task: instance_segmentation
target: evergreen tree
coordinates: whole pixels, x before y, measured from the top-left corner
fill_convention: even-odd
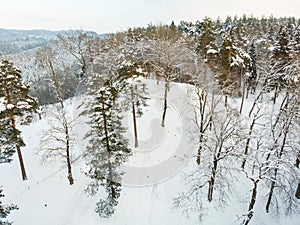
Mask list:
[[[249,51],[250,61],[247,66],[249,68],[247,68],[249,72],[247,78],[246,76],[247,93],[247,97],[248,95],[249,90],[251,90],[251,93],[255,92],[257,76],[257,70],[256,61],[257,57],[256,50],[254,43],[255,42],[252,42],[249,48],[248,53]]]
[[[206,18],[202,21],[204,22],[199,23],[198,26],[200,28],[196,29],[201,31],[199,31],[198,43],[196,49],[197,54],[199,54],[206,60],[209,54],[215,52],[217,48],[214,42],[215,42],[216,37],[215,28],[211,19],[210,18]]]
[[[12,161],[12,157],[15,152],[15,145],[14,140],[18,137],[20,136],[20,132],[12,127],[10,124],[11,123],[11,119],[7,117],[4,117],[4,115],[1,111],[0,116],[1,114],[1,123],[0,130],[1,134],[0,139],[0,163],[7,163]],[[3,102],[1,102],[1,108],[4,109]]]
[[[11,225],[12,223],[2,220],[4,219],[9,215],[12,210],[14,210],[18,209],[17,206],[12,204],[13,205],[4,205],[1,201],[1,200],[0,201],[0,225]],[[0,186],[0,200],[1,198],[5,197],[4,196],[3,191]]]
[[[282,88],[286,86],[287,84],[287,76],[287,71],[291,62],[291,56],[292,48],[289,35],[285,28],[283,26],[279,28],[279,30],[278,34],[275,38],[274,45],[269,49],[271,49],[270,56],[271,59],[269,65],[269,75],[267,81],[269,87],[274,90],[274,95],[273,100],[274,104],[275,104],[278,94]]]
[[[21,123],[26,124],[30,123],[32,119],[31,113],[36,111],[38,105],[36,100],[29,95],[29,84],[22,83],[21,71],[15,68],[12,63],[6,60],[3,60],[0,65],[0,98],[1,102],[0,109],[1,135],[0,139],[1,143],[0,151],[1,155],[0,158],[2,162],[7,162],[11,161],[11,157],[13,153],[17,150],[19,158],[23,181],[27,179],[25,168],[21,151],[21,147],[26,145],[25,144],[20,134],[21,133],[17,128],[16,118],[21,118]]]
[[[234,74],[233,67],[237,66],[236,65],[233,60],[236,55],[237,55],[237,51],[233,43],[233,41],[230,37],[226,37],[220,49],[218,59],[218,70],[220,74],[219,77],[219,83],[222,89],[222,91],[225,96],[225,104],[227,101],[227,97],[232,94],[233,90],[237,90],[238,85],[237,83],[236,74]]]
[[[118,101],[119,94],[124,85],[124,81],[113,77],[107,79],[101,87],[88,91],[91,95],[91,99],[86,106],[87,108],[83,111],[82,115],[87,115],[89,118],[90,131],[85,135],[89,142],[85,156],[87,160],[87,164],[89,169],[86,175],[93,179],[88,188],[88,192],[92,195],[96,194],[100,186],[104,187],[107,193],[107,199],[102,199],[97,203],[96,212],[102,217],[106,218],[112,216],[118,203],[118,199],[120,195],[121,187],[121,178],[122,174],[119,170],[120,165],[126,161],[131,154],[131,149],[128,148],[128,140],[122,135],[126,130],[122,127],[121,118]],[[96,78],[91,84],[92,85],[100,81]]]

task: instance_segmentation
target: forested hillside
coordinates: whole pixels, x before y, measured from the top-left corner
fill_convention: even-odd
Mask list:
[[[282,224],[297,224],[300,207],[300,140],[298,136],[300,129],[299,105],[300,51],[300,20],[296,18],[259,18],[243,16],[216,20],[206,18],[195,23],[183,21],[177,25],[173,23],[131,28],[125,31],[102,35],[85,31],[67,31],[59,33],[53,38],[41,38],[46,42],[36,42],[29,51],[9,50],[0,47],[0,52],[9,53],[1,56],[0,105],[1,132],[0,163],[7,164],[19,159],[23,180],[27,180],[26,171],[26,157],[22,158],[22,149],[38,152],[32,159],[61,165],[69,185],[81,187],[84,182],[86,195],[94,199],[92,207],[101,218],[113,218],[121,212],[135,190],[132,186],[144,187],[164,185],[178,186],[176,195],[166,194],[172,201],[162,201],[165,208],[174,208],[179,213],[196,218],[198,224],[205,224],[205,218],[213,217],[214,210],[219,211],[219,223],[225,224],[227,213],[222,218],[222,211],[231,211],[230,224],[269,224],[268,220]],[[21,137],[35,130],[33,126],[45,126],[45,131],[39,135],[39,145],[30,150],[31,143]],[[0,218],[4,220],[12,210],[16,209],[15,205],[4,205],[0,201]],[[85,177],[82,181],[73,174],[79,167]],[[16,36],[16,40],[24,45],[31,40]],[[156,221],[169,221],[161,215]],[[193,224],[192,220],[187,219],[184,223]],[[19,214],[21,207],[11,214]],[[113,220],[107,219],[109,224],[116,224]],[[145,219],[144,224],[155,224]],[[148,137],[142,137],[151,129]],[[4,188],[12,186],[0,183]]]
[[[55,39],[58,32],[54,32],[45,30],[16,30],[4,29],[0,29],[0,56],[8,54],[17,53],[35,48],[40,47],[46,44],[50,41]]]

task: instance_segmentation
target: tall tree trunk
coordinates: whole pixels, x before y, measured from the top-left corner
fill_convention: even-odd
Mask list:
[[[245,94],[245,88],[246,90],[245,86],[246,88],[245,79],[244,77],[243,82],[242,97],[241,102],[240,109],[239,113],[240,112],[241,115],[243,107],[244,104]]]
[[[209,202],[212,201],[214,187],[217,171],[219,157],[220,157],[223,145],[223,143],[222,142],[218,150],[214,156],[213,163],[212,174],[209,182],[208,195],[208,200]]]
[[[258,102],[260,97],[262,96],[263,92],[262,90],[256,97],[250,110],[248,116],[250,117],[254,109]]]
[[[107,127],[107,116],[105,112],[105,103],[103,99],[102,100],[101,102],[102,106],[102,114],[104,126],[105,137],[106,145],[106,150],[108,154],[107,160],[108,166],[108,177],[105,179],[107,180],[109,184],[109,188],[111,189],[112,198],[114,199],[117,197],[115,188],[114,187],[115,182],[113,180],[113,175],[111,161],[111,151],[109,141],[109,139]]]
[[[216,175],[217,165],[218,167],[218,161],[216,157],[214,157],[212,172],[212,174],[209,182],[208,195],[208,201],[211,202],[212,200],[214,187]]]
[[[22,175],[22,179],[25,180],[27,180],[27,176],[24,163],[22,155],[20,146],[19,145],[15,146],[17,147],[18,156],[21,170]]]
[[[274,190],[277,178],[278,170],[278,166],[277,166],[274,171],[274,179],[273,177],[272,181],[268,197],[265,209],[266,209],[266,212],[269,213],[269,209],[273,195]],[[283,140],[281,146],[278,157],[278,160],[280,160],[283,153],[286,142],[287,134],[288,134],[288,130],[290,123],[285,126],[288,126],[282,129],[285,129],[284,134]]]
[[[269,212],[269,207],[270,207],[273,194],[275,186],[275,181],[272,181],[270,189],[268,196],[268,197],[265,209],[268,214]],[[275,180],[277,175],[277,170],[275,170]]]
[[[244,152],[244,156],[245,158],[243,159],[241,168],[244,169],[246,161],[246,157],[248,154],[249,146],[253,129],[256,119],[254,118],[252,121],[251,125],[250,126],[249,132],[248,133],[248,137],[246,143]]]
[[[134,133],[135,143],[135,147],[138,147],[138,139],[137,126],[136,117],[135,104],[134,97],[133,84],[131,84],[131,90],[132,106],[132,113],[133,117]]]
[[[67,120],[65,116],[64,107],[63,97],[61,92],[61,88],[59,83],[58,80],[57,75],[56,73],[51,59],[48,59],[49,68],[50,68],[52,76],[52,81],[53,79],[55,89],[57,93],[57,95],[59,99],[60,107],[61,105],[63,124],[65,133],[66,143],[66,150],[67,160],[68,176],[69,184],[72,185],[74,184],[74,179],[73,179],[71,163],[70,154],[70,143],[69,126]],[[85,67],[82,67],[83,72],[84,74],[84,71]]]
[[[116,182],[113,181],[112,174],[112,170],[111,163],[109,163],[109,175],[110,179],[109,182],[111,191],[112,199],[116,199],[117,197],[115,186]]]
[[[61,92],[61,88],[59,83],[58,80],[57,75],[54,68],[52,61],[49,57],[48,60],[48,62],[49,68],[51,72],[52,76],[52,78],[56,92],[57,92],[58,99],[60,103],[62,109],[64,109],[63,97]]]
[[[254,213],[253,210],[254,207],[256,202],[257,190],[257,185],[259,181],[260,180],[255,180],[257,181],[253,181],[254,186],[253,186],[251,198],[248,209],[247,218],[244,220],[243,225],[248,225],[252,218]]]
[[[278,94],[278,89],[279,89],[277,85],[276,84],[274,91],[273,104],[275,105]]]
[[[70,140],[69,131],[66,120],[65,123],[65,128],[66,144],[66,148],[67,160],[68,176],[69,184],[72,185],[74,184],[74,180],[72,174],[71,162],[70,155]]]
[[[300,160],[300,151],[299,149],[298,155],[296,159],[296,162],[295,165],[298,169],[299,168]]]
[[[200,134],[199,137],[199,145],[197,154],[197,158],[196,161],[198,165],[200,165],[201,159],[201,152],[203,147],[204,137],[204,133],[206,129],[204,127],[204,122],[205,110],[207,95],[206,93],[202,91],[200,92],[198,88],[197,90],[197,94],[199,102],[199,112],[200,116],[199,129]]]
[[[214,89],[213,87],[212,94],[211,109],[209,123],[209,129],[211,132],[212,128],[213,117],[214,111],[214,102],[215,94]]]
[[[165,83],[165,87],[164,100],[164,105],[163,110],[162,121],[161,126],[164,127],[165,127],[165,122],[167,107],[167,100],[168,86],[168,82],[166,79]]]
[[[18,144],[16,145],[19,161],[22,175],[22,179],[25,180],[27,180],[27,176],[24,163],[22,154],[21,149],[21,148]],[[11,114],[11,118],[12,126],[15,130],[16,128],[16,124],[14,114]]]

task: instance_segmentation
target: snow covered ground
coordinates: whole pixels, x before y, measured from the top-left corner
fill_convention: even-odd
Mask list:
[[[85,167],[83,159],[78,157],[73,164],[73,176],[75,180],[75,184],[71,186],[68,184],[66,167],[60,160],[45,164],[41,160],[41,155],[37,152],[42,131],[48,128],[47,114],[42,120],[37,120],[28,127],[22,127],[24,140],[27,146],[22,149],[28,176],[28,181],[22,181],[18,161],[16,154],[11,164],[1,164],[0,169],[0,182],[3,187],[5,195],[4,202],[18,204],[19,210],[12,211],[8,219],[16,225],[94,225],[98,224],[113,225],[194,225],[198,224],[207,225],[228,225],[241,224],[240,218],[247,211],[248,199],[244,196],[248,194],[252,184],[238,181],[234,186],[235,190],[233,197],[224,210],[218,209],[208,205],[203,220],[199,221],[195,214],[188,217],[183,216],[180,211],[173,208],[173,200],[178,194],[186,189],[186,185],[181,178],[183,174],[192,170],[196,167],[195,158],[191,157],[194,150],[187,127],[191,126],[189,118],[194,114],[189,107],[188,96],[188,85],[178,84],[172,84],[171,90],[169,94],[169,108],[167,112],[165,129],[160,127],[163,102],[163,83],[157,85],[155,81],[148,81],[149,91],[151,97],[150,106],[145,109],[144,116],[137,119],[140,145],[134,152],[132,157],[123,168],[126,172],[123,180],[124,184],[115,215],[108,219],[101,219],[94,211],[96,202],[102,197],[102,189],[97,196],[91,197],[86,194],[85,190],[89,181],[83,172]],[[266,214],[263,209],[264,202],[257,202],[254,216],[250,224],[263,225],[300,225],[300,215],[286,218]],[[81,126],[75,126],[76,139],[77,143],[73,149],[79,156],[83,151],[83,143],[80,139],[82,132]],[[130,111],[124,118],[124,124],[129,127],[126,135],[131,139],[130,143],[133,147],[132,122]],[[76,115],[75,105],[79,104],[76,98],[66,103],[70,115]]]

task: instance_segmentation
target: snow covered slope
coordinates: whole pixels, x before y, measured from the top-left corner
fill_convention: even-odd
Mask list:
[[[173,199],[181,192],[186,190],[187,186],[182,179],[183,174],[193,171],[196,166],[195,160],[192,156],[195,148],[191,142],[188,130],[193,112],[189,106],[188,96],[190,85],[172,83],[165,129],[160,127],[160,121],[162,112],[164,87],[163,82],[157,85],[155,81],[147,81],[151,98],[149,107],[145,108],[144,116],[137,119],[140,142],[140,147],[136,149],[133,148],[131,117],[130,112],[124,115],[124,123],[128,128],[127,134],[134,154],[127,164],[123,168],[126,172],[122,192],[115,215],[108,219],[101,219],[94,211],[96,202],[102,197],[102,189],[96,197],[90,197],[84,192],[90,180],[84,174],[85,165],[83,159],[79,157],[83,151],[83,143],[80,139],[84,125],[81,119],[75,118],[76,122],[75,131],[77,143],[73,149],[78,157],[73,164],[73,175],[76,183],[72,186],[68,184],[66,167],[60,160],[45,164],[41,163],[41,154],[37,152],[42,132],[49,126],[47,112],[41,120],[37,120],[28,127],[22,127],[24,140],[27,146],[23,148],[24,158],[28,176],[28,181],[21,181],[19,166],[16,154],[13,162],[8,165],[0,165],[0,183],[3,187],[5,195],[4,202],[18,204],[19,210],[13,211],[9,217],[8,221],[14,221],[14,225],[94,225],[98,224],[113,225],[194,225],[198,224],[209,225],[226,225],[241,224],[240,217],[246,212],[248,200],[244,198],[245,192],[249,192],[251,184],[238,181],[234,184],[235,190],[232,198],[227,207],[223,210],[209,206],[205,209],[203,220],[199,221],[197,215],[183,217],[180,211],[173,208]],[[278,218],[273,215],[268,215],[262,210],[263,202],[257,202],[254,216],[250,224],[265,225],[300,225],[300,216]],[[70,116],[77,115],[76,106],[81,98],[75,98],[66,102]],[[53,106],[49,106],[46,112],[51,111]]]

